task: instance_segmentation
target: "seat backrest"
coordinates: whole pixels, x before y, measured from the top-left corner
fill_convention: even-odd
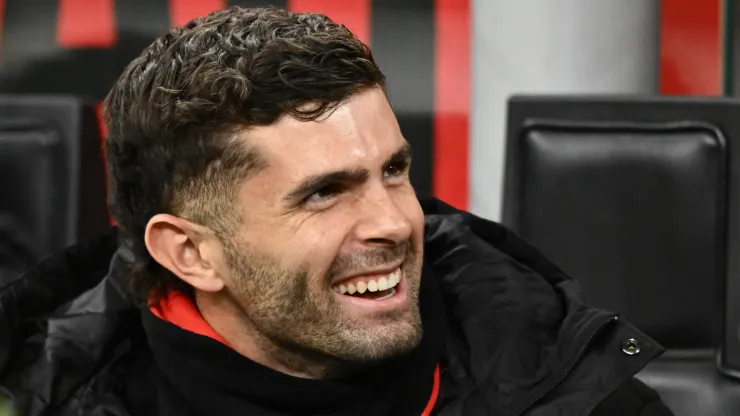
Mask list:
[[[34,254],[40,257],[107,228],[109,223],[105,193],[105,173],[101,150],[100,133],[94,104],[77,98],[53,96],[0,96],[0,212],[14,219]]]
[[[740,102],[727,99],[702,99],[611,97],[520,97],[511,98],[509,105],[503,220],[581,282],[589,303],[618,312],[668,348],[722,348],[721,368],[729,373],[740,368],[740,319],[737,299],[740,288],[740,271],[737,252],[740,247],[740,157],[732,154],[740,146],[740,117]]]

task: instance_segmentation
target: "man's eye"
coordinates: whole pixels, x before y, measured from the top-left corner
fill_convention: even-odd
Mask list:
[[[406,171],[406,165],[401,163],[391,163],[386,166],[384,173],[384,177],[395,177],[404,175]]]
[[[319,204],[327,202],[340,193],[341,191],[340,187],[336,185],[330,185],[322,188],[316,191],[310,195],[306,198],[305,202],[311,204]]]

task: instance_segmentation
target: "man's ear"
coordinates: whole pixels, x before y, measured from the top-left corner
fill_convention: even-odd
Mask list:
[[[216,244],[216,240],[206,228],[179,217],[167,214],[158,214],[151,218],[147,225],[144,238],[145,244],[151,256],[160,264],[181,279],[196,289],[207,292],[217,292],[223,289],[225,284],[218,272],[218,265],[212,245]]]

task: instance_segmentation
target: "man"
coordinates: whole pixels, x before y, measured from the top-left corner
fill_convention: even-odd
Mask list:
[[[583,305],[575,282],[505,228],[434,201],[419,202],[409,181],[412,150],[402,135],[384,91],[384,78],[368,49],[345,28],[318,14],[292,14],[279,9],[231,9],[210,14],[160,38],[130,64],[107,97],[108,157],[111,207],[120,231],[80,245],[43,263],[1,293],[0,384],[22,415],[164,415],[671,415],[655,393],[632,376],[663,351],[660,346],[615,315]]]

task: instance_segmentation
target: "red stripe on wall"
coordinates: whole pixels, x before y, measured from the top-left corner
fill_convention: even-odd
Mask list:
[[[195,18],[204,16],[213,11],[223,9],[227,6],[225,0],[169,0],[170,22],[172,26],[181,26],[186,24]]]
[[[104,49],[114,46],[117,40],[117,33],[114,8],[114,0],[58,0],[58,10],[56,36],[58,45],[65,48],[89,49],[99,48]]]
[[[103,141],[107,138],[107,127],[104,121],[103,114],[103,104],[101,101],[96,107],[98,124],[100,133],[100,136]]]
[[[5,2],[4,0],[0,0],[0,51],[2,47],[2,39],[3,29],[5,14]]]
[[[288,0],[287,4],[289,10],[296,12],[311,12],[324,14],[336,22],[346,26],[360,39],[368,45],[370,41],[371,29],[371,0]]]
[[[436,45],[435,68],[435,113],[433,143],[433,189],[435,196],[460,209],[467,209],[469,197],[468,174],[469,157],[468,153],[470,98],[470,0],[435,0]]]
[[[101,147],[104,169],[105,181],[107,186],[108,182],[107,155],[107,148],[105,142],[107,138],[107,128],[103,118],[103,104],[101,101],[96,107],[97,117],[100,134],[101,143]],[[116,222],[112,215],[109,213],[109,221],[111,226],[115,226]]]
[[[722,91],[722,31],[721,18],[722,0],[662,0],[660,21],[660,92],[664,94],[679,95],[720,95]]]

